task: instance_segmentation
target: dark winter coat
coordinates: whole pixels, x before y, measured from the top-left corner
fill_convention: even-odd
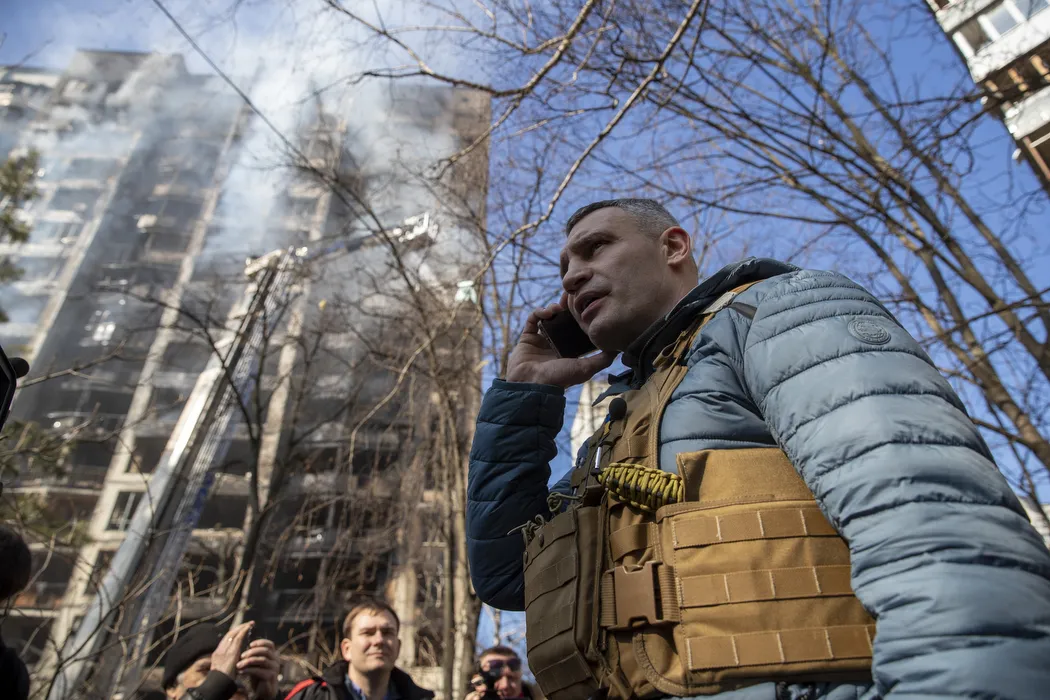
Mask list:
[[[689,371],[672,397],[660,424],[660,468],[674,472],[678,452],[777,446],[784,450],[850,548],[853,590],[877,621],[872,684],[762,684],[717,695],[723,700],[790,698],[987,697],[1040,700],[1050,694],[1050,554],[1024,513],[955,392],[919,345],[869,292],[838,273],[802,270],[779,262],[752,258],[727,267],[700,285],[626,353],[624,385],[639,386],[650,373],[655,355],[723,292],[749,281],[760,280],[714,317],[700,333],[688,359]],[[500,609],[523,610],[522,537],[512,529],[547,511],[548,481],[565,402],[562,389],[552,386],[496,381],[484,397],[471,454],[468,488],[467,534],[471,574],[480,599]],[[569,488],[564,479],[554,489]]]
[[[285,700],[365,700],[361,698],[355,698],[346,685],[348,666],[347,661],[340,661],[327,669],[322,676],[313,678],[310,685],[288,694]],[[434,692],[417,685],[408,674],[395,667],[391,674],[390,682],[398,694],[399,700],[431,700],[436,696]]]
[[[201,685],[187,690],[180,700],[228,700],[234,696],[238,689],[238,685],[231,677],[220,671],[212,670],[207,675]],[[277,700],[281,697],[279,693],[273,700]]]
[[[28,671],[26,665],[18,656],[14,650],[7,647],[0,637],[0,697],[13,700],[26,700],[29,695],[30,685]]]

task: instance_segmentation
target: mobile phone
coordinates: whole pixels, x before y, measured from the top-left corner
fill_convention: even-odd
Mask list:
[[[597,349],[569,311],[565,310],[557,313],[547,320],[539,320],[538,325],[539,331],[561,358],[576,358],[589,353]]]
[[[236,675],[235,682],[249,697],[253,697],[256,689],[256,678],[239,670]],[[253,637],[255,628],[253,624],[248,630],[243,641],[241,655],[247,652]]]

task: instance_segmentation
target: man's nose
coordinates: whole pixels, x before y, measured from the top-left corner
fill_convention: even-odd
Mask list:
[[[565,291],[571,294],[576,293],[582,286],[590,276],[589,271],[585,265],[574,261],[570,261],[562,278],[562,285]]]

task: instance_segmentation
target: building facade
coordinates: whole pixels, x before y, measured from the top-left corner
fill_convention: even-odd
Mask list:
[[[570,440],[571,456],[574,461],[585,442],[602,426],[608,412],[608,405],[612,397],[607,397],[597,401],[604,391],[609,388],[608,381],[603,378],[591,379],[582,384],[574,418],[570,430]]]
[[[1045,187],[1050,191],[1050,13],[1047,0],[928,0],[939,24],[953,40],[964,58],[974,82],[985,89],[987,97],[1000,112],[1006,126],[1018,147],[1016,156],[1028,161]]]
[[[418,153],[400,167],[389,154],[435,145],[455,150],[483,135],[489,119],[488,100],[475,92],[447,89],[386,90],[368,124],[322,104],[298,122],[288,144],[292,166],[261,173],[257,151],[262,131],[250,110],[217,78],[191,74],[177,55],[79,51],[65,71],[0,71],[0,134],[12,152],[31,147],[41,152],[40,197],[28,208],[34,224],[29,242],[0,250],[25,271],[22,279],[0,291],[9,322],[0,326],[0,340],[8,354],[27,358],[34,377],[58,375],[19,393],[12,417],[69,441],[54,465],[27,460],[4,491],[40,507],[50,533],[32,544],[39,571],[5,624],[5,640],[45,671],[63,663],[63,644],[77,626],[144,495],[199,374],[218,347],[209,344],[246,288],[244,260],[283,247],[343,244],[334,259],[304,275],[270,332],[268,350],[210,490],[180,569],[170,616],[156,629],[144,688],[156,688],[157,664],[175,632],[196,620],[257,619],[257,635],[274,639],[291,660],[285,672],[290,680],[332,654],[344,603],[352,593],[372,591],[391,597],[405,622],[405,665],[431,687],[439,677],[441,620],[426,587],[441,577],[442,541],[419,526],[427,512],[446,510],[436,479],[421,478],[415,491],[401,486],[412,446],[424,438],[404,406],[427,394],[440,369],[402,391],[378,356],[397,359],[398,353],[369,345],[376,339],[413,333],[400,319],[411,311],[386,283],[392,258],[436,289],[433,303],[455,306],[444,329],[463,335],[477,319],[470,311],[470,217],[449,208],[413,177],[411,165],[434,155]],[[485,149],[476,149],[451,178],[447,194],[483,215],[487,173]],[[374,523],[407,493],[420,517],[376,533]],[[92,692],[101,697],[113,690],[100,683]],[[234,587],[241,603],[230,607]]]

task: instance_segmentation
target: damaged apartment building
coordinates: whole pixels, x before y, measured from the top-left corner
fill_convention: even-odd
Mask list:
[[[27,358],[34,377],[54,376],[19,392],[11,416],[49,435],[70,438],[53,463],[23,459],[18,475],[4,475],[5,498],[36,499],[54,536],[33,540],[36,574],[5,623],[3,639],[41,672],[50,673],[65,662],[63,647],[79,625],[148,490],[201,373],[221,347],[209,345],[248,288],[244,261],[291,245],[311,250],[337,243],[331,262],[296,279],[293,301],[266,323],[270,344],[259,359],[258,381],[236,420],[223,459],[216,463],[173,589],[172,613],[155,628],[141,688],[157,690],[159,657],[176,630],[199,620],[255,619],[257,636],[275,640],[286,659],[285,680],[300,677],[335,651],[343,605],[356,592],[378,592],[393,601],[404,623],[402,663],[420,682],[440,688],[447,559],[440,533],[449,477],[427,459],[410,489],[399,483],[440,421],[414,418],[415,404],[436,404],[457,393],[433,390],[442,358],[457,358],[450,372],[476,389],[479,350],[462,341],[479,337],[470,243],[474,222],[483,221],[488,153],[478,147],[453,170],[448,192],[406,184],[393,163],[416,142],[452,152],[480,138],[490,122],[488,97],[469,90],[388,86],[377,92],[383,115],[359,126],[352,114],[316,104],[282,151],[297,167],[262,163],[252,148],[261,142],[259,120],[221,79],[190,73],[179,55],[81,50],[63,71],[0,68],[0,147],[15,155],[30,147],[40,151],[39,197],[26,208],[33,230],[26,244],[3,244],[0,252],[25,271],[21,279],[0,289],[0,304],[10,319],[0,326],[0,341],[9,355]],[[433,318],[435,312],[385,300],[378,282],[390,274],[386,246],[405,243],[393,258],[445,292],[432,297],[452,310],[426,379],[401,371],[403,348],[419,331],[398,324],[399,315]],[[103,670],[121,667],[119,642],[99,657],[90,697],[120,695]],[[369,520],[383,513],[412,512],[376,532]],[[469,424],[465,390],[454,418],[455,425]],[[410,511],[396,511],[392,502],[411,497]],[[375,150],[384,139],[391,140],[389,160]],[[129,597],[149,584],[138,577]],[[251,580],[239,582],[251,560]]]
[[[1045,0],[927,0],[940,26],[953,40],[964,60],[975,83],[985,89],[984,101],[999,112],[1007,129],[1017,145],[1013,158],[1027,160],[1044,188],[1050,191],[1050,4]]]

